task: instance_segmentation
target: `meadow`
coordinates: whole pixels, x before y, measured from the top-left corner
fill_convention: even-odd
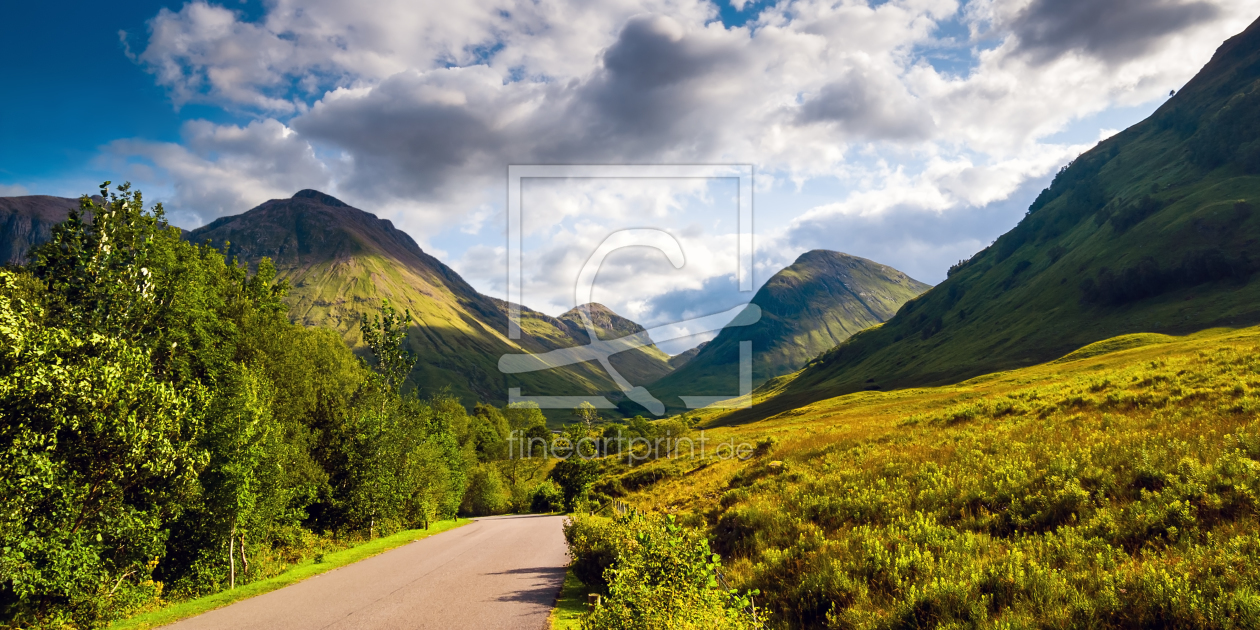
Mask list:
[[[606,479],[595,488],[634,487],[623,499],[647,512],[664,512],[706,533],[734,587],[760,591],[756,606],[769,614],[770,627],[847,628],[1149,628],[1260,628],[1260,502],[1260,328],[1210,330],[1183,337],[1149,334],[1127,335],[1092,344],[1051,363],[978,377],[953,386],[856,393],[829,399],[749,424],[721,427],[724,417],[711,411],[700,423],[713,438],[756,442],[758,454],[748,460],[658,460],[622,474],[636,485]],[[770,396],[781,383],[770,383],[760,395]]]

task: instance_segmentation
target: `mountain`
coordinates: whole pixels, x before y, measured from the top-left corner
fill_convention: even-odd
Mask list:
[[[1019,224],[987,248],[951,269],[947,280],[901,308],[885,325],[856,335],[812,363],[793,380],[753,410],[731,415],[729,422],[755,418],[852,391],[957,382],[976,375],[1041,363],[1098,340],[1135,332],[1181,333],[1221,326],[1234,327],[1260,323],[1260,255],[1260,135],[1260,25],[1260,21],[1224,43],[1200,73],[1149,118],[1104,141],[1066,166],[1031,206]]]
[[[795,371],[820,353],[847,339],[857,332],[882,323],[894,314],[901,305],[931,288],[895,269],[866,259],[826,250],[814,250],[801,255],[793,264],[777,273],[756,292],[751,302],[761,308],[761,320],[749,326],[726,328],[680,367],[651,386],[652,393],[670,405],[681,405],[680,395],[714,396],[738,393],[739,346],[741,341],[751,341],[753,385]]]
[[[453,270],[421,250],[412,238],[386,221],[315,190],[302,190],[289,199],[271,200],[241,215],[225,217],[188,234],[189,240],[228,246],[228,253],[254,265],[263,257],[270,257],[292,288],[288,300],[291,318],[308,326],[325,326],[338,330],[352,347],[360,346],[360,314],[378,312],[385,299],[399,310],[410,310],[412,320],[407,342],[419,358],[410,380],[425,394],[448,388],[467,403],[478,400],[505,403],[509,387],[520,387],[523,395],[576,395],[618,392],[608,375],[595,362],[519,375],[503,375],[496,366],[501,354],[538,353],[588,343],[587,333],[574,310],[559,319],[521,307],[522,340],[507,339],[507,303],[478,293]],[[628,375],[654,379],[669,371],[668,356],[652,345],[615,356],[612,365]],[[591,308],[598,335],[642,331],[641,327],[596,304]]]
[[[66,219],[70,211],[79,207],[78,199],[39,195],[32,196],[0,197],[0,264],[21,264],[26,262],[26,255],[32,247],[50,239],[52,226]]]
[[[576,307],[559,316],[559,320],[567,325],[568,334],[579,343],[586,344],[590,342],[585,326],[579,313],[579,308],[586,308],[599,338],[605,340],[611,340],[639,333],[645,330],[641,325],[620,316],[602,304],[592,303],[580,307]],[[611,356],[610,361],[615,369],[630,382],[637,385],[654,382],[674,369],[670,356],[652,344],[633,351],[621,352]]]
[[[669,364],[673,369],[677,369],[683,366],[698,354],[703,348],[707,347],[709,342],[705,341],[696,346],[685,351],[677,355],[672,356],[669,360]]]

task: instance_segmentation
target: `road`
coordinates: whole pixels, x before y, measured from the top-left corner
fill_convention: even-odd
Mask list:
[[[172,630],[247,629],[271,630],[428,629],[543,629],[564,578],[567,559],[560,516],[509,516],[478,519],[473,523],[328,572],[287,587],[164,627]]]

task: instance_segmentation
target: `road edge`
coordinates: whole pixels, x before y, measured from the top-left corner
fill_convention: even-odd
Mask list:
[[[429,529],[408,530],[325,555],[324,562],[316,563],[312,560],[306,560],[281,574],[231,590],[221,591],[198,599],[174,603],[162,608],[138,614],[129,618],[116,621],[107,626],[107,630],[146,630],[170,624],[283,588],[342,567],[373,557],[419,540],[473,523],[473,519],[457,518],[453,520],[435,522]]]
[[[566,570],[565,580],[557,596],[556,601],[548,618],[548,629],[553,630],[578,630],[581,626],[581,619],[586,611],[585,585],[574,575],[571,565]]]

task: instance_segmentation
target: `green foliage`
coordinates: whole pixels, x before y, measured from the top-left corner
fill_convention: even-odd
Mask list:
[[[186,598],[265,578],[324,548],[316,532],[371,536],[455,515],[464,496],[470,448],[467,413],[458,403],[442,396],[427,402],[398,392],[412,361],[403,348],[404,319],[387,307],[380,319],[364,318],[363,333],[376,357],[377,374],[366,368],[334,333],[300,328],[286,320],[285,285],[265,258],[253,274],[208,246],[191,245],[165,223],[160,206],[144,210],[141,195],[123,184],[113,194],[103,187],[100,203],[84,196],[79,211],[54,229],[52,240],[33,251],[28,271],[0,271],[0,486],[7,501],[0,525],[0,623],[28,627],[97,626],[135,610],[159,606],[165,597]]]
[[[590,516],[583,514],[576,514],[565,521],[564,531],[571,559],[570,568],[578,579],[595,591],[606,594],[608,586],[606,571],[614,565],[624,543],[622,533],[611,519],[600,516]]]
[[[583,628],[672,629],[725,628],[756,628],[761,626],[751,615],[753,593],[745,594],[723,588],[719,581],[720,560],[699,531],[676,525],[673,516],[631,514],[610,519],[577,515],[565,523],[565,534],[573,560],[572,569],[575,575],[590,587],[607,594],[601,605],[583,619]]]
[[[590,488],[599,477],[600,471],[600,465],[598,461],[576,455],[558,461],[549,476],[561,489],[563,495],[565,510],[574,511],[580,501],[584,500]]]
[[[510,505],[510,498],[507,485],[498,469],[492,465],[483,464],[476,467],[470,475],[468,488],[464,496],[461,512],[474,516],[483,516],[501,514],[507,511]]]
[[[189,444],[201,428],[188,395],[154,377],[148,354],[125,340],[48,326],[42,310],[31,301],[9,297],[26,279],[8,271],[0,271],[0,434],[0,493],[6,500],[0,519],[0,617],[21,625],[89,625],[161,590],[150,581],[155,559],[163,554],[166,523],[193,493],[201,455]]]
[[[1145,257],[1135,265],[1114,272],[1105,267],[1099,270],[1096,278],[1087,278],[1080,283],[1081,299],[1084,303],[1110,305],[1122,305],[1159,295],[1174,290],[1224,280],[1231,280],[1237,283],[1246,282],[1257,267],[1245,252],[1237,258],[1230,258],[1214,248],[1187,252],[1175,265],[1163,266],[1153,257]]]
[[[534,513],[550,513],[560,511],[564,506],[564,497],[561,488],[550,480],[544,480],[535,486],[530,496],[529,510]]]
[[[366,316],[361,321],[361,333],[364,343],[372,353],[376,360],[375,368],[386,388],[397,391],[401,388],[416,361],[409,353],[405,344],[407,334],[406,325],[411,319],[410,311],[406,311],[400,316],[386,300],[382,306],[382,313],[380,317]]]

